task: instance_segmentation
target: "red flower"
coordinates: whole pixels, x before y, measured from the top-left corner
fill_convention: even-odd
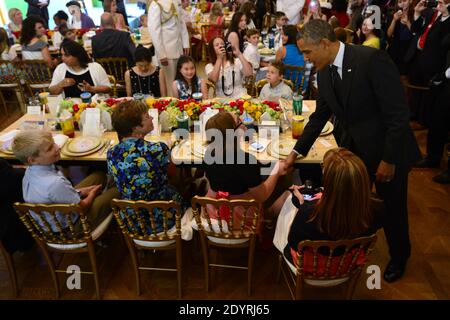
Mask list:
[[[79,107],[78,104],[74,104],[76,105],[72,105],[74,106],[72,107],[74,112],[78,112],[79,111]]]

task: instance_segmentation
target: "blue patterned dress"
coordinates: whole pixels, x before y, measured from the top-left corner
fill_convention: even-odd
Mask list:
[[[122,199],[129,200],[144,200],[148,201],[163,200],[174,200],[181,205],[183,211],[188,207],[183,199],[173,186],[169,185],[167,170],[170,158],[170,151],[167,145],[163,143],[156,143],[148,142],[143,139],[125,139],[107,152],[107,161],[108,171],[113,177]],[[156,232],[163,232],[163,217],[162,213],[155,210]],[[149,220],[147,217],[147,232],[152,232]],[[169,228],[176,224],[174,219],[169,222]]]

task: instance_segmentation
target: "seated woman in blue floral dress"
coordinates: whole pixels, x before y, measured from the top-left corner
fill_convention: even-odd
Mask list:
[[[167,145],[160,142],[156,143],[145,141],[143,137],[153,129],[152,117],[148,113],[148,107],[142,101],[128,101],[118,104],[112,115],[112,123],[119,136],[120,142],[108,151],[107,156],[108,171],[113,177],[122,199],[135,201],[140,200],[152,201],[161,200],[174,200],[179,203],[184,211],[188,206],[173,186],[169,185],[169,181],[167,171],[170,159],[170,151]],[[163,231],[163,212],[154,212],[157,232]],[[175,219],[169,223],[168,227],[172,227],[175,223]],[[147,227],[151,229],[149,220]]]

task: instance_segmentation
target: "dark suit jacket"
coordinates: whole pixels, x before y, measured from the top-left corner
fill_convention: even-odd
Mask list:
[[[134,58],[135,46],[128,32],[121,31],[113,29],[104,29],[103,31],[92,38],[92,48],[93,56],[94,60],[98,58],[115,57],[123,57],[127,59],[130,66],[134,66]]]
[[[345,45],[345,49],[343,61],[343,109],[337,102],[332,86],[329,68],[325,68],[318,72],[318,96],[316,110],[311,116],[302,136],[298,141],[294,149],[305,156],[333,113],[334,114],[350,139],[340,146],[348,148],[360,156],[366,165],[370,174],[374,174],[381,160],[393,164],[411,165],[420,158],[420,153],[414,136],[409,126],[409,110],[406,104],[404,90],[400,82],[399,75],[397,69],[386,52],[368,47],[362,46]]]
[[[39,0],[25,0],[28,4],[27,17],[31,16],[29,15],[34,15],[39,16],[44,20],[46,25],[45,27],[48,28],[49,15],[48,10],[48,6],[41,8],[38,6],[39,2]],[[50,0],[48,0],[48,5],[50,4]]]
[[[444,68],[446,59],[446,51],[442,42],[443,38],[450,33],[450,18],[448,18],[444,21],[441,21],[439,16],[439,20],[435,22],[428,33],[423,50],[420,51],[420,56],[417,61],[420,65],[418,66],[423,74],[423,80],[428,81],[433,76]],[[430,9],[426,9],[421,17],[412,23],[411,30],[414,35],[409,48],[405,56],[405,60],[408,62],[413,62],[416,54],[418,54],[417,44],[420,36],[424,33],[431,20],[434,11]],[[411,68],[417,67],[412,64]]]

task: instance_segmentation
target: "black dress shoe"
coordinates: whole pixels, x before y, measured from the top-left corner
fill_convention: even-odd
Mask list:
[[[413,166],[416,168],[436,168],[440,166],[440,161],[438,160],[434,160],[427,157],[426,157],[416,162]]]
[[[391,260],[388,264],[384,273],[384,277],[385,281],[390,282],[390,283],[395,281],[401,278],[405,272],[406,262],[400,263],[395,262]]]
[[[440,174],[433,177],[432,180],[437,183],[444,184],[450,184],[450,173],[449,171],[445,171]]]

